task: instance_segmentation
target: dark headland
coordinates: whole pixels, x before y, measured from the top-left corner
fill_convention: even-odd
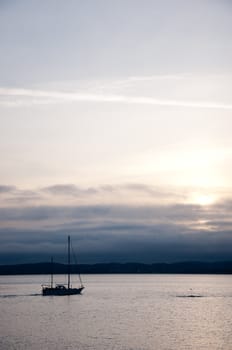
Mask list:
[[[92,274],[139,274],[137,273],[146,274],[164,273],[185,274],[232,274],[232,261],[224,261],[222,262],[189,262],[167,263],[155,263],[151,264],[135,263],[107,263],[89,264],[71,265],[71,273]],[[51,274],[51,263],[46,262],[44,263],[27,264],[5,265],[0,265],[0,275],[9,275],[32,274]],[[53,263],[53,267],[52,269],[54,274],[63,274],[67,273],[67,265],[57,263]]]

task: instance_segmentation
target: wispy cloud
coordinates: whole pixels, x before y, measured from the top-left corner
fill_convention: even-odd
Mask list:
[[[49,186],[40,188],[28,189],[23,189],[12,186],[0,186],[0,207],[6,206],[11,207],[20,203],[22,207],[31,203],[33,205],[48,205],[52,204],[61,205],[70,205],[81,204],[92,205],[95,203],[102,203],[127,204],[132,202],[137,203],[145,203],[152,202],[153,204],[157,202],[170,203],[184,202],[186,199],[186,195],[183,191],[181,194],[179,190],[178,194],[174,189],[161,188],[139,183],[126,184],[116,184],[112,185],[106,184],[93,187],[80,187],[73,184],[56,184]]]
[[[27,104],[31,102],[32,104],[64,102],[84,102],[107,103],[137,104],[170,107],[174,107],[208,109],[217,109],[232,110],[232,104],[207,101],[193,101],[181,100],[161,99],[152,97],[140,96],[130,96],[119,94],[97,94],[91,93],[73,92],[51,91],[47,90],[4,88],[0,88],[0,96],[1,98],[0,103],[14,106],[18,103],[21,104]]]

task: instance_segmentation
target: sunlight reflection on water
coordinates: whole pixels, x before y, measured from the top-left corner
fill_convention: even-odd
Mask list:
[[[85,275],[84,280],[86,289],[82,296],[78,296],[44,297],[40,295],[40,285],[45,276],[0,276],[0,299],[2,315],[0,327],[1,331],[0,350],[23,349],[37,350],[46,349],[78,349],[82,350],[89,349],[103,350],[107,349],[131,350],[149,350],[153,349],[164,350],[170,349],[174,350],[199,349],[214,350],[219,349],[228,350],[232,348],[231,326],[232,288],[232,276],[200,275]],[[62,281],[62,276],[57,276],[57,282]]]

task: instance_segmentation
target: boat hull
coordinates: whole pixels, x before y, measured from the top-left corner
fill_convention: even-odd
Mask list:
[[[48,288],[43,288],[42,293],[43,296],[53,296],[53,295],[57,296],[70,295],[74,295],[81,294],[81,293],[84,288],[85,287],[75,288],[67,288],[63,289],[57,288],[52,288],[46,287]]]

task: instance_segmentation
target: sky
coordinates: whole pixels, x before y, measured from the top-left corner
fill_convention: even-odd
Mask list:
[[[159,262],[232,260],[232,141],[231,137],[232,123],[232,3],[228,0],[88,0],[50,1],[20,0],[0,0],[0,215],[0,264],[47,261],[53,255],[54,260],[63,262],[67,235],[71,237],[81,263],[117,262]]]

